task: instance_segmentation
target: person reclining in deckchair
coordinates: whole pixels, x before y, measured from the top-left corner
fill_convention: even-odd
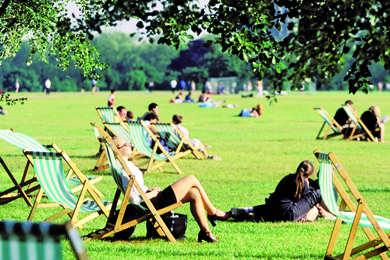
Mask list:
[[[172,122],[180,132],[181,133],[182,133],[184,137],[186,137],[189,142],[191,142],[192,146],[195,147],[201,147],[197,150],[203,153],[207,159],[221,160],[220,156],[214,155],[209,156],[204,146],[201,142],[200,140],[194,138],[192,139],[189,138],[189,130],[181,125],[183,119],[181,115],[177,114],[173,116],[172,121]],[[193,153],[197,159],[200,159],[199,155],[198,155],[195,153]],[[182,138],[178,135],[180,134],[177,134],[179,138]]]
[[[342,131],[344,138],[348,138],[349,137],[354,126],[354,124],[349,116],[343,107],[340,107],[336,112],[334,116],[335,121],[343,128]],[[353,108],[354,104],[351,100],[346,100],[344,104],[348,106],[352,111],[353,109],[356,113],[357,112],[356,109]]]
[[[379,118],[381,114],[381,113],[380,109],[378,105],[374,104],[375,105],[370,106],[370,108],[362,114],[360,119],[361,119],[364,124],[372,134],[375,138],[377,138],[379,142],[386,142],[384,139],[385,131],[385,127],[384,123],[386,119],[386,117],[385,116],[382,120],[380,119]]]
[[[144,185],[143,173],[131,162],[127,160],[132,151],[129,144],[123,139],[119,137],[114,137],[113,142],[116,146],[136,180],[151,201],[155,208],[158,210],[180,201],[184,203],[190,202],[191,211],[200,228],[200,231],[198,235],[198,242],[206,241],[209,242],[217,242],[217,238],[212,234],[207,222],[207,219],[211,222],[214,227],[215,225],[215,220],[219,220],[224,221],[231,217],[231,212],[224,212],[216,208],[209,199],[204,189],[196,177],[192,175],[187,176],[175,182],[163,190],[159,187],[148,189],[148,187]],[[140,204],[141,197],[137,189],[133,186],[131,191],[129,201],[134,204]],[[124,189],[126,189],[129,182],[129,177],[124,169],[120,165]],[[207,218],[206,217],[203,210],[207,210]],[[146,207],[145,203],[141,203],[142,207]]]
[[[313,221],[318,217],[319,213],[325,217],[333,217],[333,215],[326,210],[326,206],[322,202],[321,193],[318,182],[311,180],[311,175],[314,173],[315,169],[313,165],[310,161],[306,160],[300,163],[295,173],[287,175],[280,181],[275,190],[266,201],[266,204],[252,207],[240,208],[232,208],[232,213],[234,218],[243,219],[248,219],[256,221],[291,221],[295,222],[300,221]]]

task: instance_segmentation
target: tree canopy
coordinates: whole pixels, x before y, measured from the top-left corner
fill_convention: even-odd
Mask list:
[[[100,33],[103,26],[115,26],[117,22],[134,18],[139,20],[137,26],[142,34],[152,42],[156,39],[158,43],[172,45],[178,49],[180,45],[198,35],[206,32],[215,36],[207,45],[217,44],[222,47],[222,51],[236,56],[254,66],[256,75],[260,80],[266,72],[275,89],[281,89],[284,82],[289,81],[293,86],[299,86],[302,80],[309,78],[321,85],[340,72],[346,54],[352,55],[355,59],[349,70],[345,72],[344,80],[348,81],[350,92],[354,93],[360,89],[367,91],[371,74],[369,67],[373,62],[381,62],[386,70],[390,71],[389,44],[389,20],[390,2],[382,0],[325,0],[321,1],[301,0],[267,0],[259,1],[209,0],[204,7],[198,1],[178,0],[141,0],[133,1],[111,0],[101,1],[91,0],[74,0],[82,12],[73,23],[65,14],[64,5],[68,0],[59,1],[33,0],[16,1],[0,0],[0,15],[1,19],[0,42],[1,47],[0,60],[14,56],[23,37],[28,36],[31,46],[31,54],[35,53],[48,54],[56,56],[59,66],[66,69],[72,60],[87,75],[105,68],[106,64],[99,62],[100,56],[96,49],[90,45],[87,39],[92,39],[95,31]],[[280,37],[281,30],[287,30],[287,36]]]

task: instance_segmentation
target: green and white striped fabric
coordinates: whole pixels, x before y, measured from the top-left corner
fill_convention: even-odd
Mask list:
[[[128,124],[131,138],[135,147],[140,153],[145,155],[149,157],[151,157],[153,152],[152,148],[149,145],[146,138],[145,134],[147,134],[146,130],[145,130],[140,122],[132,121],[126,121]],[[155,154],[153,159],[160,160],[167,160],[167,158],[164,154],[158,155],[160,154]],[[176,154],[171,152],[168,156],[173,156]]]
[[[166,144],[167,146],[173,150],[176,150],[179,145],[181,141],[181,138],[177,133],[172,127],[169,123],[157,123],[153,124],[156,128],[159,134]],[[184,144],[184,150],[189,149],[187,146],[187,145]]]
[[[122,179],[122,174],[118,166],[116,158],[114,153],[112,149],[111,148],[110,144],[108,144],[105,138],[100,137],[100,135],[95,126],[94,129],[95,135],[103,145],[106,152],[108,163],[109,161],[110,170],[113,178],[117,186],[122,192],[124,194],[126,193],[125,192]],[[146,210],[148,210],[147,209],[140,205],[138,205],[141,209]]]
[[[33,259],[40,260],[44,260],[63,259],[60,239],[63,234],[52,232],[52,224],[43,222],[38,224],[30,222],[19,223],[17,222],[5,221],[7,222],[0,222],[0,259],[25,260],[29,260]]]
[[[15,146],[19,149],[23,151],[25,149],[30,151],[49,152],[51,151],[42,145],[35,139],[27,135],[16,132],[9,130],[0,130],[0,138],[1,138],[6,141]],[[68,183],[71,185],[79,185],[81,184],[80,180],[76,177],[75,177],[68,179]],[[92,180],[96,178],[94,177],[87,177],[87,179],[91,181]]]
[[[359,124],[357,119],[353,113],[348,105],[344,104],[342,106],[347,114],[351,119],[354,124],[357,125],[357,129],[361,130],[362,128],[360,124]]]
[[[70,188],[68,183],[64,177],[64,174],[62,162],[62,157],[60,153],[48,152],[26,152],[33,157],[34,170],[37,176],[39,182],[45,193],[51,200],[68,208],[74,209],[76,206],[78,198],[74,195]],[[80,212],[90,213],[99,211],[100,207],[96,204],[94,200],[88,200],[83,203],[80,209]],[[112,203],[109,201],[101,201],[106,206]]]
[[[6,141],[13,145],[14,145],[19,149],[23,151],[24,149],[34,151],[49,152],[49,150],[38,142],[33,138],[24,134],[19,133],[11,131],[12,130],[0,130],[0,138],[1,138]]]
[[[99,109],[103,119],[103,123],[115,123],[115,116],[116,118],[115,112],[113,107],[99,107],[96,109]]]
[[[354,220],[355,216],[355,212],[351,212],[339,211],[335,191],[333,187],[333,177],[332,162],[329,158],[328,154],[320,153],[319,158],[321,161],[319,171],[319,182],[322,198],[326,206],[327,206],[331,213],[343,220],[345,223],[352,224]],[[383,229],[390,229],[390,220],[379,216],[375,216],[375,217],[379,224]],[[371,223],[365,214],[363,213],[358,226],[371,228],[373,227]]]
[[[329,119],[328,114],[319,107],[316,107],[315,109],[325,121],[328,125],[331,125],[332,123],[333,122]],[[332,130],[337,133],[341,133],[333,124],[332,126]]]
[[[105,123],[105,125],[112,129],[112,130],[116,136],[120,137],[126,141],[127,143],[131,143],[132,141],[131,137],[130,136],[129,132],[124,126],[119,123]]]

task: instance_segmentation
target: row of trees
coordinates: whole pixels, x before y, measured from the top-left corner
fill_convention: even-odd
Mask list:
[[[139,42],[120,32],[113,32],[100,35],[92,40],[91,44],[98,47],[99,51],[102,55],[100,60],[110,65],[108,70],[102,72],[103,78],[98,81],[98,88],[105,90],[109,89],[126,90],[143,90],[145,82],[153,81],[156,89],[170,89],[170,83],[171,79],[190,81],[195,81],[200,90],[209,77],[220,77],[235,76],[247,80],[254,77],[252,71],[253,69],[251,65],[240,60],[237,57],[222,53],[219,48],[203,47],[205,40],[197,40],[189,42],[188,47],[182,51],[178,52],[171,46]],[[54,57],[48,57],[48,63],[42,62],[38,54],[34,56],[30,62],[26,63],[30,50],[28,44],[24,42],[15,58],[11,60],[5,60],[0,67],[0,76],[2,80],[2,90],[7,91],[14,91],[16,79],[19,79],[20,91],[41,92],[45,81],[48,77],[52,83],[52,91],[79,91],[83,89],[87,91],[91,89],[91,80],[81,75],[81,71],[72,66],[65,70],[58,67]]]

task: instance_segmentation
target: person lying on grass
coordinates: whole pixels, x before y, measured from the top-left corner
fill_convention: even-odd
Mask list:
[[[262,104],[258,104],[257,106],[250,109],[245,109],[247,108],[242,109],[242,110],[239,115],[239,116],[244,117],[255,117],[257,118],[261,116],[263,112],[263,106]]]
[[[113,141],[127,165],[142,189],[157,210],[161,209],[180,201],[184,204],[188,202],[190,203],[191,212],[199,226],[200,230],[198,234],[198,242],[206,241],[209,242],[217,242],[217,238],[212,234],[208,224],[207,219],[211,222],[212,225],[215,226],[215,220],[225,221],[231,217],[231,212],[224,212],[216,208],[211,202],[203,187],[195,176],[191,175],[185,177],[172,184],[163,190],[159,187],[149,189],[144,184],[143,174],[132,162],[128,161],[129,156],[132,152],[131,147],[124,139],[114,136]],[[139,200],[141,200],[140,194],[134,186],[133,186],[130,193],[129,201],[134,204],[140,204],[145,207],[147,206]],[[124,169],[118,164],[121,169],[124,188],[126,189],[129,181],[129,177]],[[204,213],[204,209],[207,211],[207,218]]]
[[[266,204],[252,207],[240,208],[231,208],[233,218],[246,220],[261,221],[291,221],[295,222],[300,221],[304,222],[309,221],[314,221],[320,214],[325,217],[333,217],[333,215],[327,211],[325,206],[322,201],[321,194],[318,183],[318,181],[312,181],[311,176],[315,170],[313,165],[310,161],[306,160],[300,163],[295,173],[286,175],[278,184],[275,190],[266,201]]]

